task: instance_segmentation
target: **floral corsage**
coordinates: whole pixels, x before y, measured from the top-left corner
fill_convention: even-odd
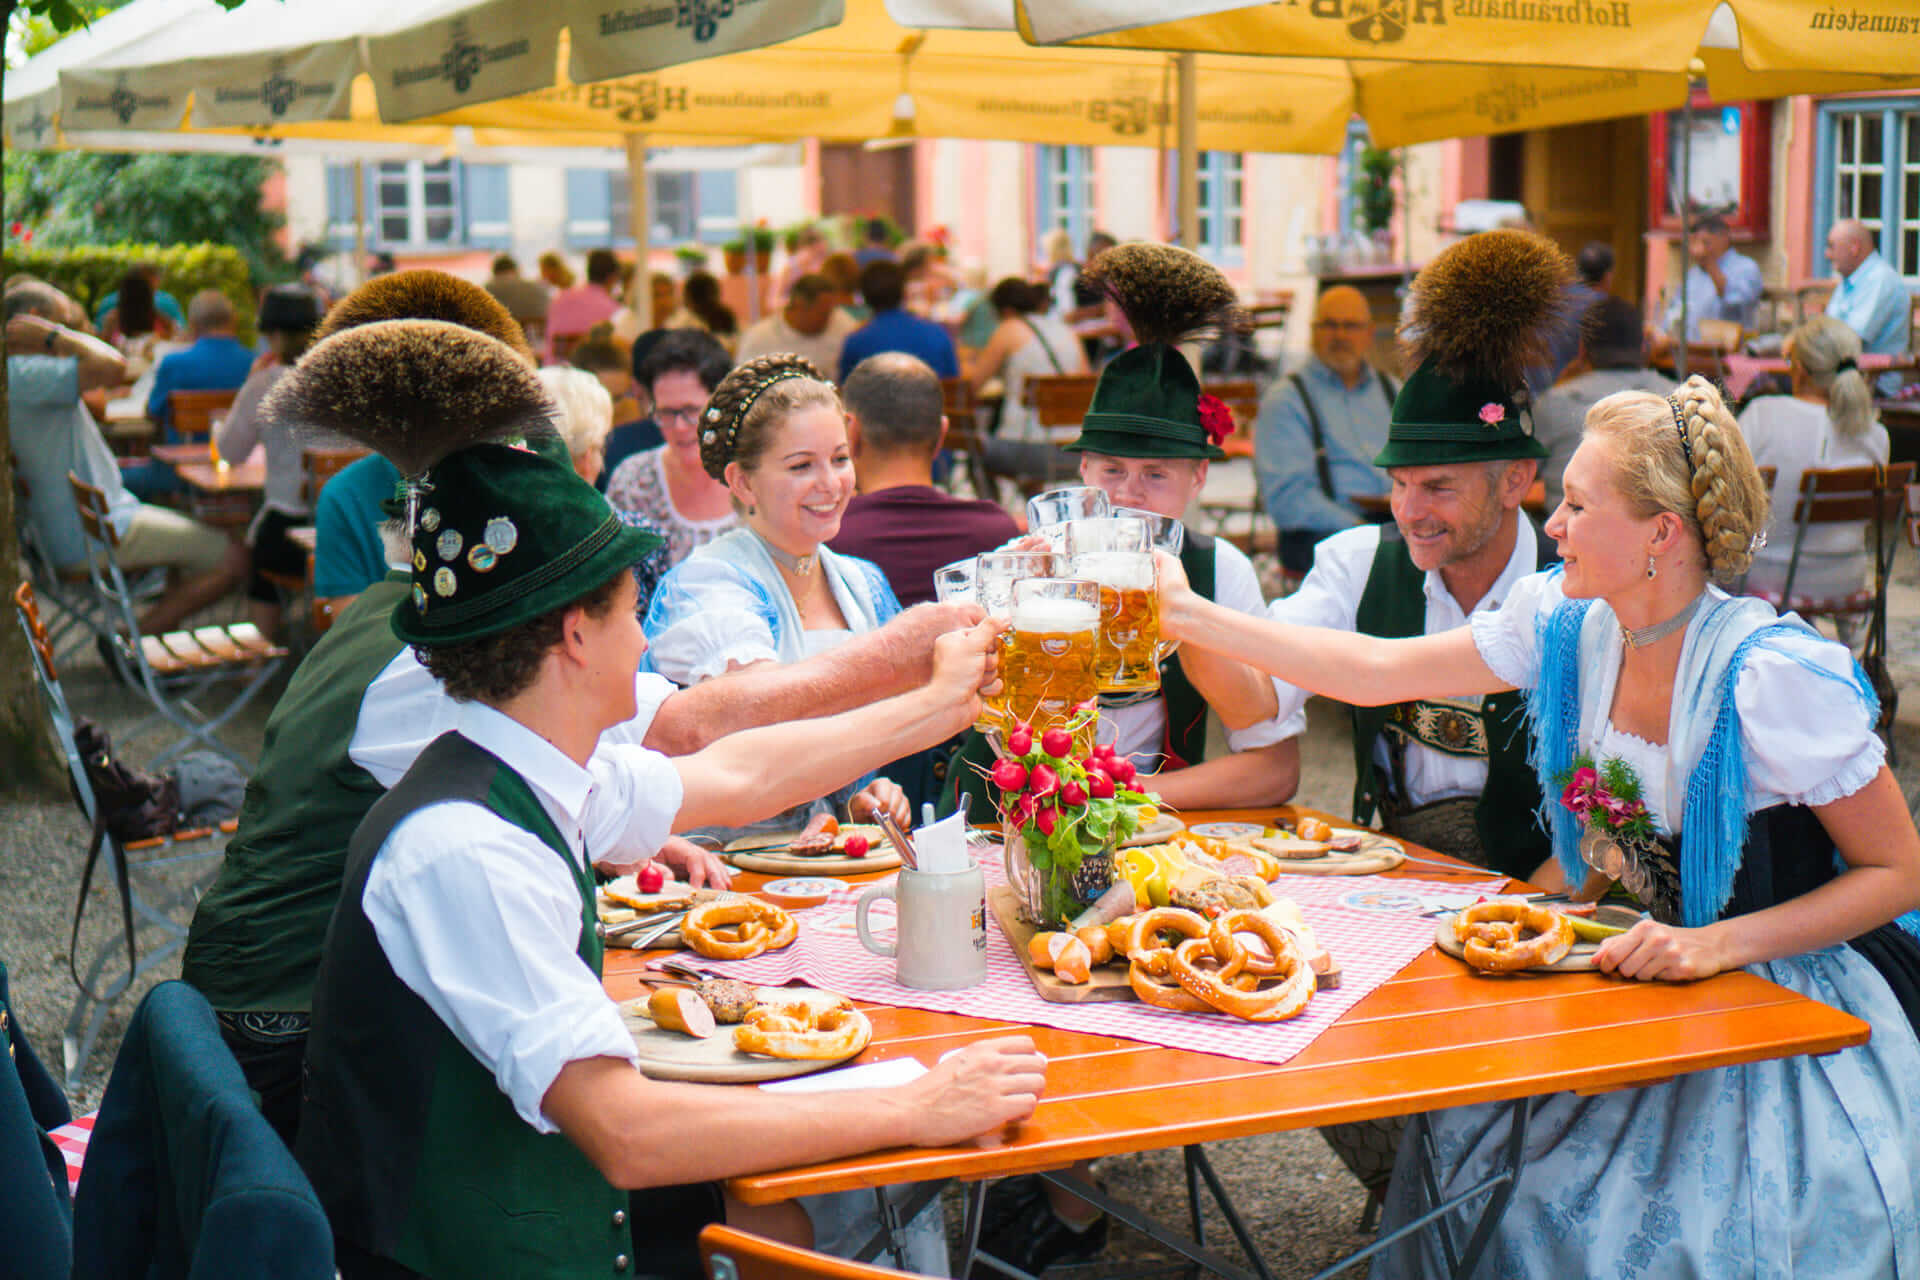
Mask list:
[[[1589,755],[1578,755],[1572,769],[1555,780],[1561,787],[1560,803],[1580,821],[1584,830],[1578,850],[1588,866],[1614,880],[1662,918],[1678,909],[1678,886],[1671,861],[1660,846],[1649,810],[1643,800],[1641,782],[1631,766],[1617,757],[1597,764]]]

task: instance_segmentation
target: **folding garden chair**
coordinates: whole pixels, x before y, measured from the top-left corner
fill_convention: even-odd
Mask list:
[[[246,771],[252,763],[214,735],[252,700],[284,662],[288,650],[269,641],[250,623],[203,626],[156,635],[141,635],[133,593],[115,555],[120,539],[112,524],[103,492],[69,473],[69,481],[85,535],[93,552],[88,571],[94,587],[111,611],[116,654],[155,709],[155,715],[182,730],[183,736],[160,752],[151,763],[155,769],[196,745],[215,750]],[[239,688],[216,714],[203,711],[194,701],[209,689],[238,682]],[[150,724],[151,717],[126,735],[129,739]]]
[[[27,639],[34,672],[76,801],[93,834],[77,900],[68,961],[78,989],[64,1029],[62,1044],[67,1088],[75,1088],[110,1005],[185,944],[192,910],[216,871],[224,850],[219,838],[237,828],[232,820],[211,828],[180,829],[168,836],[124,842],[111,833],[74,737],[74,719],[58,679],[50,638],[40,619],[31,583],[21,583],[12,597],[17,616]],[[120,897],[120,925],[100,939],[82,976],[78,931],[98,855],[106,853]],[[164,941],[141,952],[136,943],[136,919],[156,930]],[[124,949],[125,970],[104,985],[101,978],[117,965]],[[150,899],[145,891],[150,883],[155,891]]]

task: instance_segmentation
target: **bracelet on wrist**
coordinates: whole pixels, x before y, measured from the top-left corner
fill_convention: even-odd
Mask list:
[[[53,353],[56,341],[63,331],[60,326],[53,326],[48,329],[45,341],[45,348],[48,353]]]

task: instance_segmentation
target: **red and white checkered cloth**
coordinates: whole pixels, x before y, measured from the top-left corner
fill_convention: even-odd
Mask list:
[[[1067,1004],[1042,1000],[997,924],[988,924],[988,976],[985,984],[960,991],[934,992],[903,987],[894,980],[892,961],[867,951],[855,933],[854,914],[860,890],[838,890],[825,904],[800,912],[800,935],[792,946],[744,961],[699,963],[731,976],[773,986],[797,980],[862,1001],[1049,1026],[1268,1063],[1283,1063],[1302,1050],[1347,1011],[1434,943],[1434,921],[1421,915],[1427,895],[1500,892],[1504,878],[1444,883],[1373,876],[1337,877],[1284,876],[1272,886],[1278,896],[1295,899],[1318,939],[1344,969],[1341,987],[1316,993],[1300,1016],[1281,1023],[1254,1024],[1229,1017],[1174,1013],[1127,1000]],[[870,912],[870,927],[882,935],[893,929],[893,903],[883,899]],[[989,886],[1005,882],[999,866],[985,862]]]
[[[49,1131],[49,1137],[60,1150],[66,1163],[70,1194],[77,1188],[87,1148],[98,1112],[94,1112]]]

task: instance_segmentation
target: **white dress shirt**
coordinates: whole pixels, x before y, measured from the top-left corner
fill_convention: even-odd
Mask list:
[[[409,647],[403,647],[371,683],[362,699],[348,753],[352,762],[366,770],[382,788],[391,789],[433,740],[459,725],[462,705],[451,698]],[[644,671],[636,674],[636,716],[601,733],[597,753],[618,745],[641,746],[660,707],[677,689],[669,680]],[[642,848],[612,843],[595,844],[594,858],[609,867],[624,868],[650,859],[659,845],[657,841]]]
[[[1381,525],[1364,525],[1334,535],[1316,546],[1314,567],[1293,594],[1273,601],[1266,611],[1275,621],[1355,631],[1357,611],[1380,540]],[[1456,756],[1410,742],[1404,757],[1408,806],[1418,806],[1442,798],[1482,794],[1487,784],[1488,765],[1485,759]],[[1500,608],[1517,583],[1536,570],[1536,535],[1531,521],[1521,513],[1514,549],[1501,573],[1473,610],[1474,614]],[[1468,616],[1435,569],[1424,574],[1425,634],[1433,634],[1465,625]],[[1298,716],[1304,730],[1304,707],[1309,691],[1278,683],[1281,716]],[[1382,769],[1389,763],[1384,739],[1376,742],[1375,761]]]
[[[1137,704],[1102,710],[1101,721],[1115,725],[1115,752],[1129,757],[1140,770],[1151,773],[1161,766],[1161,750],[1166,741],[1167,719],[1165,697],[1156,697]],[[1253,616],[1261,616],[1266,608],[1254,567],[1242,551],[1223,539],[1215,538],[1215,602]],[[1283,703],[1280,714],[1239,730],[1228,730],[1226,737],[1230,750],[1236,753],[1272,745],[1305,732],[1305,717],[1296,706],[1289,715],[1283,700],[1290,687],[1274,681]]]
[[[656,847],[668,835],[683,794],[678,774],[666,758],[641,747],[603,743],[585,770],[524,725],[482,703],[461,703],[453,727],[515,770],[528,784],[568,846],[572,869],[542,840],[470,801],[444,801],[419,809],[393,829],[375,859],[361,903],[396,977],[425,1001],[467,1051],[492,1075],[521,1118],[541,1133],[557,1130],[541,1109],[542,1099],[565,1064],[598,1056],[635,1060],[633,1041],[598,978],[577,954],[583,918],[577,875],[591,851],[618,842]]]

